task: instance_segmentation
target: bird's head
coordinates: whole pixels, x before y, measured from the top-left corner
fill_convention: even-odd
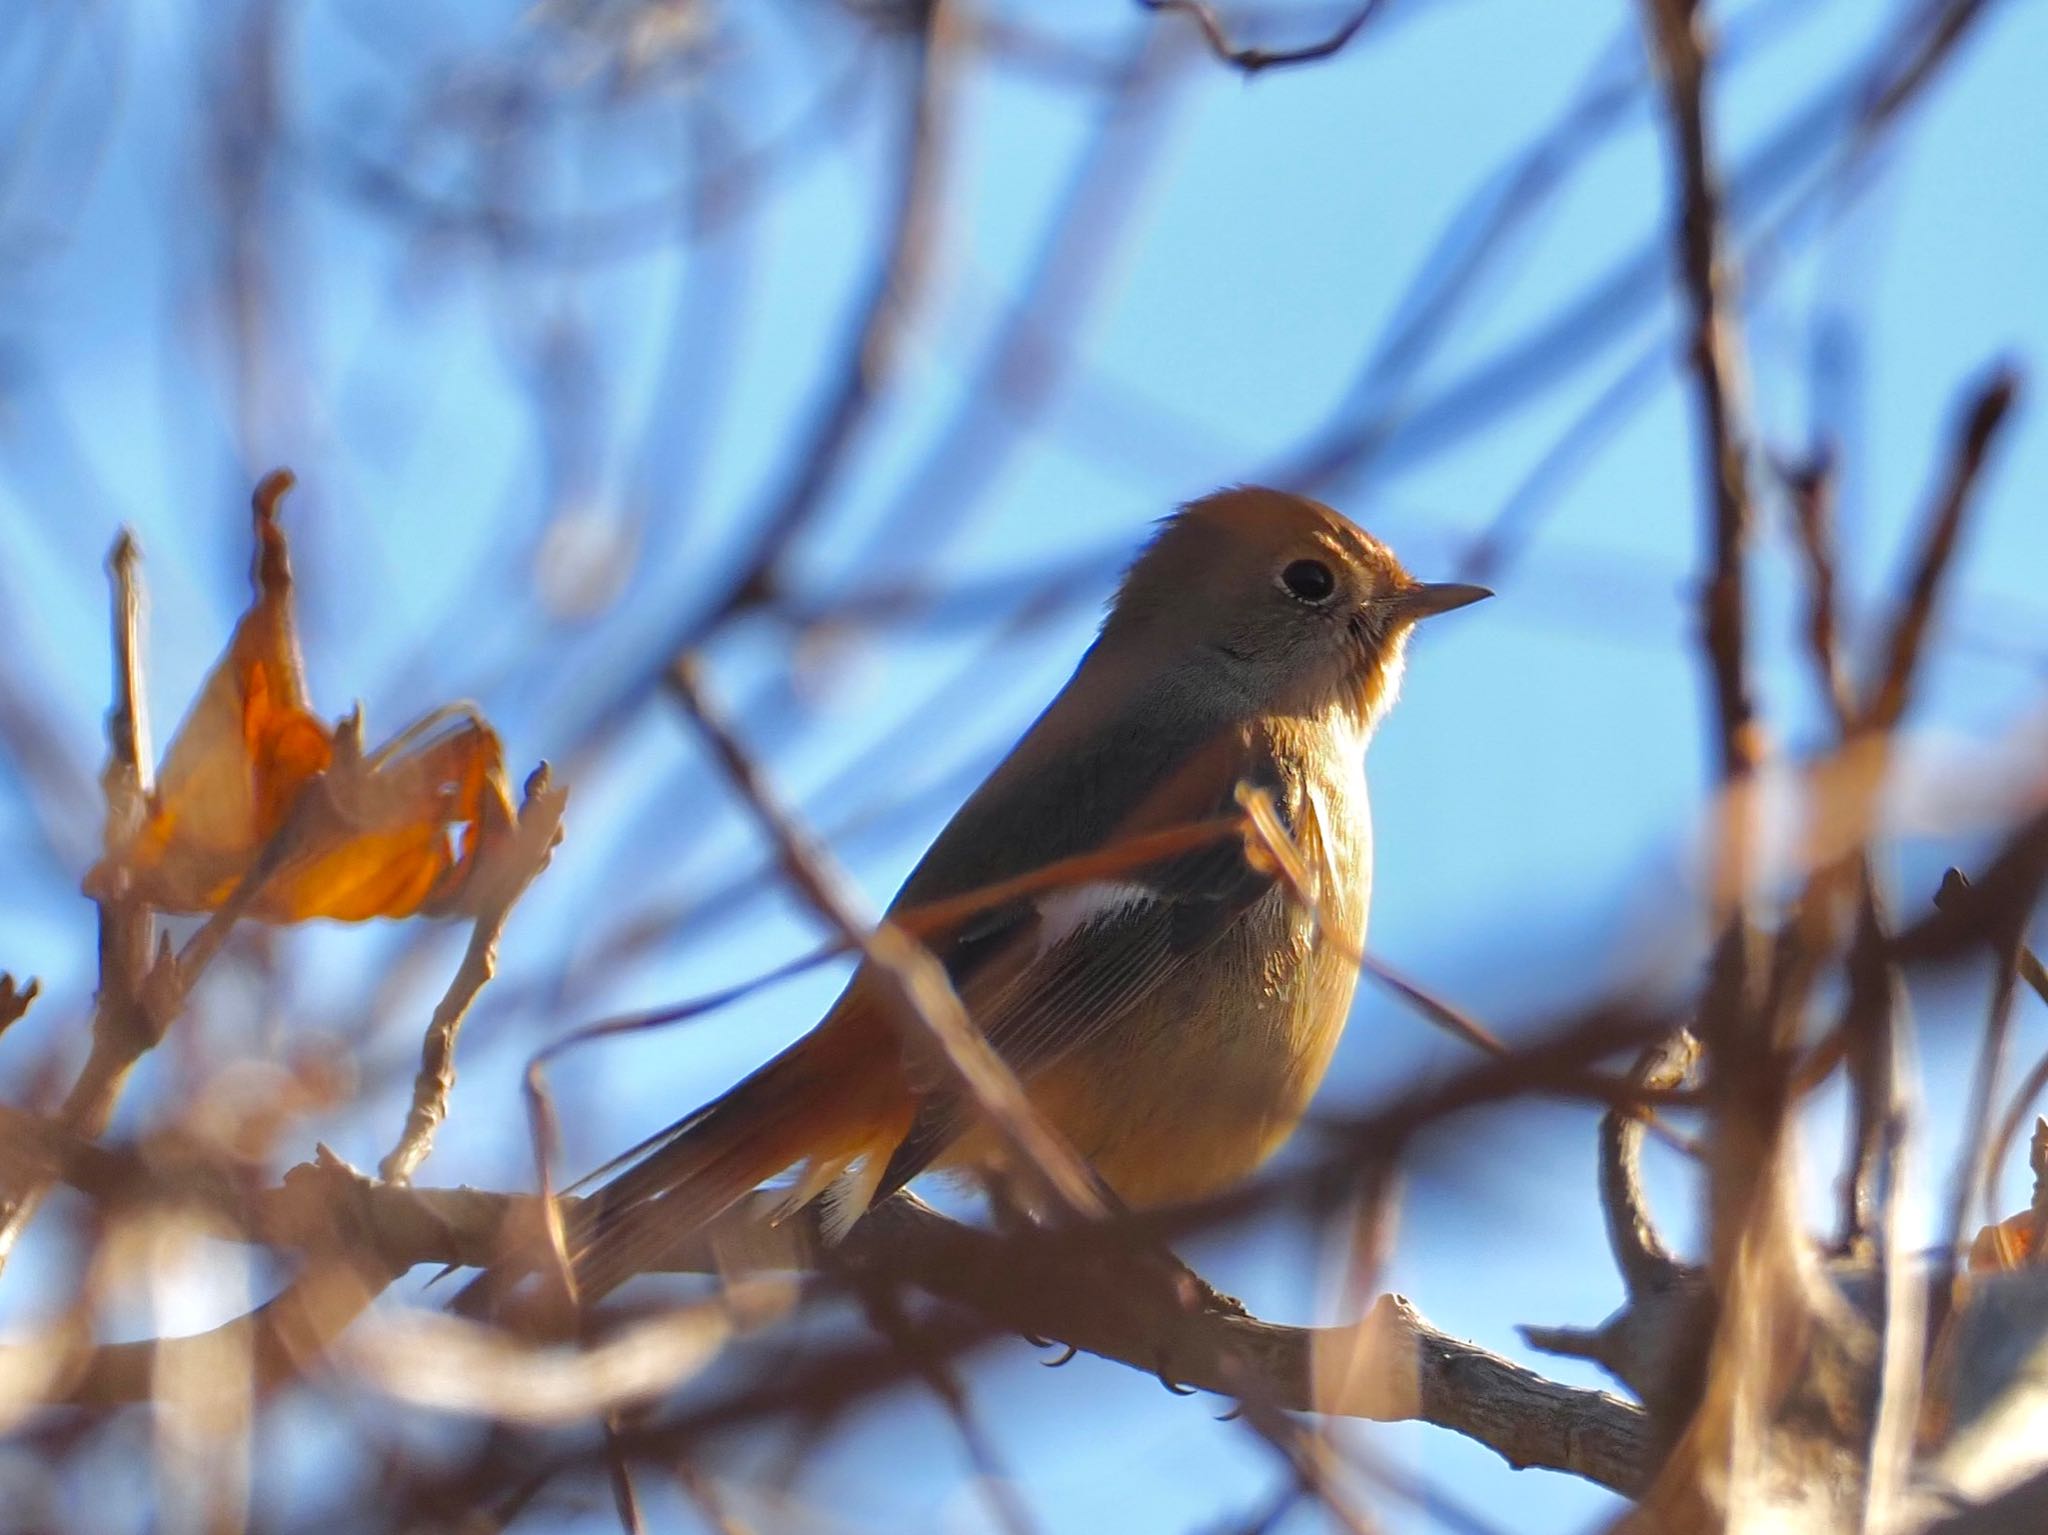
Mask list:
[[[1416,581],[1385,545],[1321,502],[1276,490],[1237,486],[1194,501],[1168,517],[1126,574],[1103,627],[1102,644],[1164,667],[1192,666],[1217,677],[1253,709],[1316,716],[1341,708],[1363,730],[1375,725],[1398,691],[1407,640],[1416,622],[1492,595],[1480,586]]]

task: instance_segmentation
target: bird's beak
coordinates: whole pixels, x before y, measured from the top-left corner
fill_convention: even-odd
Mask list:
[[[1477,585],[1458,583],[1420,583],[1408,588],[1391,599],[1391,605],[1397,618],[1411,622],[1464,607],[1495,595],[1490,589]]]

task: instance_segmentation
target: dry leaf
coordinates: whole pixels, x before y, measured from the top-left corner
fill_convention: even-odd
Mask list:
[[[2048,1201],[2048,1118],[2036,1117],[2029,1149],[2029,1164],[2034,1176],[2034,1198],[2030,1208],[1995,1224],[1985,1226],[1977,1234],[1969,1249],[1967,1268],[1969,1272],[2004,1272],[2038,1261],[2036,1250]]]
[[[1967,1266],[1971,1272],[2001,1272],[2025,1266],[2030,1260],[2034,1245],[2036,1217],[2033,1211],[2028,1210],[1994,1225],[1987,1225],[1978,1232],[1970,1247]]]
[[[141,826],[121,859],[122,872],[143,901],[167,912],[200,912],[218,909],[253,871],[260,879],[244,915],[269,922],[460,914],[476,867],[509,833],[516,822],[496,733],[467,705],[437,711],[367,757],[361,752],[359,719],[328,727],[311,712],[296,632],[288,547],[276,515],[291,474],[278,470],[261,482],[254,497],[255,597],[168,747]]]

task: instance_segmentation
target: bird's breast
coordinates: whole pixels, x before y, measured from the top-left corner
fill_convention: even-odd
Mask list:
[[[1124,1025],[1032,1085],[1033,1098],[1130,1204],[1149,1205],[1199,1197],[1240,1180],[1276,1150],[1297,1125],[1329,1064],[1352,1001],[1370,894],[1371,830],[1361,750],[1278,751],[1287,820],[1313,886],[1311,908],[1282,882],[1270,890],[1218,939],[1176,969]]]

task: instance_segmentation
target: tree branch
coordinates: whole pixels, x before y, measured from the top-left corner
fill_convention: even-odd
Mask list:
[[[156,964],[153,915],[119,876],[92,892],[98,907],[99,975],[89,1054],[61,1110],[68,1125],[89,1135],[104,1133],[130,1069],[155,1043],[159,1031],[147,1002],[147,984]],[[151,753],[140,638],[144,601],[139,548],[130,531],[122,530],[109,554],[106,567],[112,584],[113,702],[106,719],[108,755],[101,779],[105,809],[104,848],[110,866],[141,824],[148,796]],[[0,1268],[4,1265],[39,1204],[41,1190],[32,1185],[9,1188],[0,1209]]]
[[[1627,1495],[1642,1489],[1651,1468],[1647,1419],[1641,1409],[1607,1393],[1569,1387],[1433,1327],[1405,1298],[1387,1294],[1354,1326],[1295,1327],[1221,1310],[1140,1309],[1099,1282],[1097,1266],[1075,1262],[1076,1241],[1099,1245],[1105,1234],[991,1233],[956,1223],[905,1195],[879,1206],[830,1256],[869,1283],[908,1285],[969,1308],[983,1320],[978,1339],[1018,1330],[1176,1381],[1273,1409],[1436,1424],[1487,1445],[1512,1465],[1570,1472]],[[315,1262],[275,1301],[226,1327],[256,1327],[264,1384],[311,1364],[382,1286],[374,1277],[422,1264],[480,1265],[502,1251],[507,1232],[539,1225],[536,1199],[467,1189],[412,1188],[360,1178],[328,1158],[241,1202],[217,1185],[216,1201],[251,1238],[315,1254]],[[721,1273],[801,1269],[822,1251],[808,1218],[769,1226],[759,1202],[648,1266],[650,1271]],[[168,1350],[205,1347],[202,1336],[90,1348],[55,1374],[61,1401],[144,1401]],[[634,1401],[667,1384],[605,1352],[582,1374],[555,1349],[529,1349],[500,1334],[498,1346],[541,1359],[582,1415],[620,1405],[593,1377],[628,1381]],[[84,1162],[59,1162],[61,1173],[92,1188],[146,1186],[152,1175],[113,1151],[84,1147]],[[662,1332],[692,1372],[704,1362],[695,1321],[687,1339],[675,1327]],[[521,1387],[512,1417],[559,1420],[534,1393]],[[488,1392],[461,1395],[466,1410],[488,1410]],[[352,1234],[352,1263],[335,1262],[336,1242]],[[22,1347],[0,1349],[0,1363],[25,1358]]]
[[[380,1165],[380,1175],[390,1182],[405,1183],[430,1153],[437,1128],[445,1119],[453,1086],[455,1042],[471,1004],[495,973],[498,941],[513,904],[547,864],[559,838],[568,789],[553,786],[545,763],[528,777],[515,830],[485,877],[490,883],[477,908],[469,942],[462,961],[431,1018],[423,1039],[421,1065],[415,1079],[413,1096],[401,1136]]]
[[[1250,76],[1268,68],[1298,65],[1327,59],[1342,51],[1383,6],[1384,0],[1367,0],[1332,32],[1319,41],[1292,48],[1276,50],[1234,43],[1220,17],[1206,0],[1138,0],[1145,9],[1159,13],[1176,13],[1190,17],[1210,51],[1222,62]]]

